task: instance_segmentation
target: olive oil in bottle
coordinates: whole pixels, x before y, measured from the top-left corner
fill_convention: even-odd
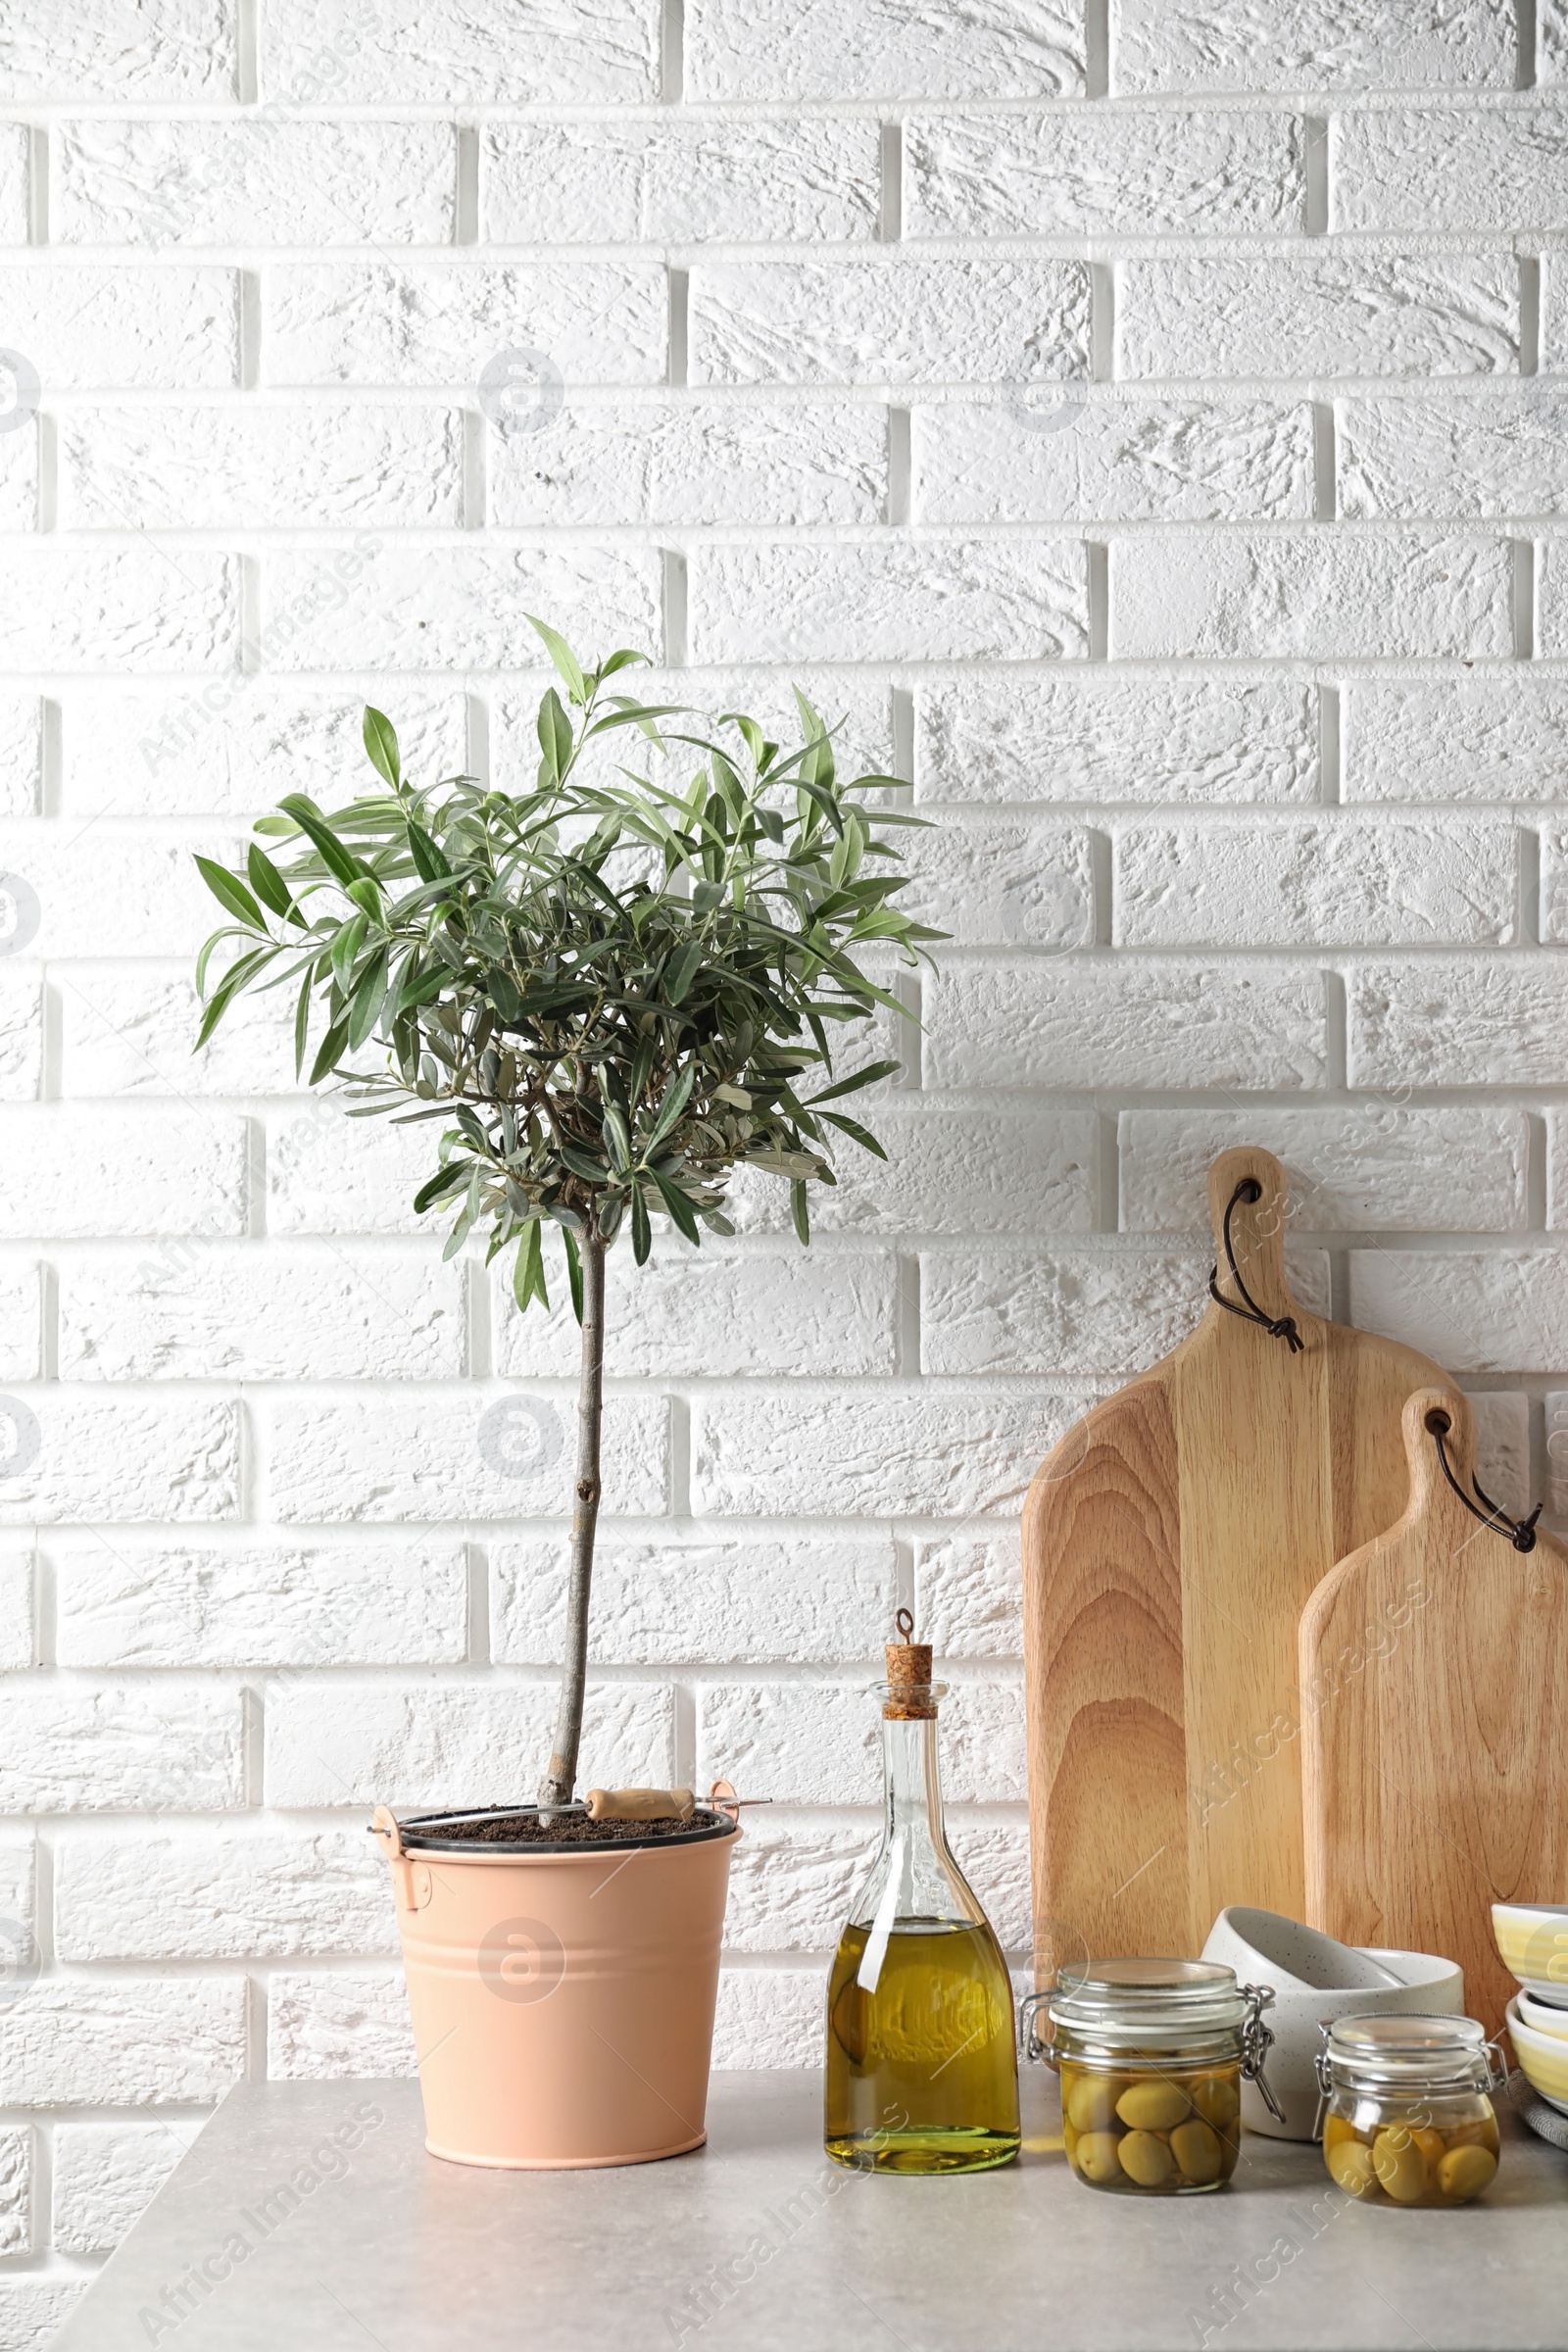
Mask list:
[[[946,1687],[930,1683],[931,1646],[912,1642],[906,1611],[899,1612],[902,1642],[887,1645],[889,1682],[877,1689],[883,1702],[885,1816],[883,1841],[839,1945],[829,1984],[824,2140],[828,2154],[855,2169],[922,2174],[986,2170],[1012,2160],[1020,2144],[1012,1990],[1001,1945],[945,1841],[936,1739],[937,1708]]]

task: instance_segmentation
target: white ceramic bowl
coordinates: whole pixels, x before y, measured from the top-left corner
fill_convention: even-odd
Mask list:
[[[1514,1998],[1521,2021],[1529,2028],[1568,2047],[1568,2007],[1561,2007],[1546,2003],[1522,1990]]]
[[[1558,2036],[1538,2032],[1520,2017],[1518,1997],[1509,2002],[1505,2015],[1510,2040],[1523,2073],[1540,2095],[1560,2112],[1568,2115],[1568,2043]]]
[[[1264,2071],[1286,2118],[1282,2126],[1269,2112],[1255,2083],[1243,2084],[1242,2119],[1246,2128],[1270,2136],[1310,2140],[1320,2098],[1314,2064],[1321,2044],[1320,2023],[1357,2014],[1464,2014],[1463,1976],[1457,1964],[1440,1957],[1400,1951],[1348,1946],[1285,1917],[1249,1906],[1232,1906],[1218,1916],[1201,1955],[1234,1968],[1239,1982],[1273,1986],[1276,1997],[1264,2020],[1276,2037]]]
[[[1556,2006],[1568,2005],[1568,1903],[1497,1903],[1491,1906],[1494,1939],[1503,1962],[1523,1987],[1538,1999]]]

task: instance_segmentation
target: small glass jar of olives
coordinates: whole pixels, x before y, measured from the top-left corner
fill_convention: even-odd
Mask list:
[[[1222,2186],[1234,2172],[1239,2154],[1241,2081],[1256,2079],[1266,2101],[1274,2103],[1261,2070],[1272,2036],[1261,2021],[1273,1990],[1238,1984],[1234,1972],[1221,1964],[1175,1959],[1125,1958],[1059,1973],[1054,1986],[1025,2000],[1022,2011],[1026,2055],[1050,2063],[1060,2075],[1066,2158],[1077,2179],[1092,2186],[1129,2194],[1198,2194]],[[1040,2041],[1035,2021],[1044,2004],[1051,2027],[1049,2041]]]
[[[1341,2018],[1323,2027],[1316,2071],[1323,2095],[1318,2119],[1325,2162],[1336,2184],[1362,2202],[1423,2207],[1461,2206],[1488,2189],[1497,2170],[1500,2136],[1490,2093],[1504,2086],[1508,2071],[1481,2022],[1463,2017],[1397,2014]]]

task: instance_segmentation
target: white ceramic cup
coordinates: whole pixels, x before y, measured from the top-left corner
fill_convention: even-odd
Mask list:
[[[1321,2046],[1319,2024],[1350,2015],[1407,2013],[1460,2015],[1464,2010],[1462,1970],[1455,1963],[1436,1956],[1374,1948],[1350,1947],[1284,1916],[1249,1906],[1232,1906],[1219,1913],[1201,1957],[1231,1966],[1240,1982],[1272,1986],[1277,1997],[1263,2018],[1275,2037],[1264,2071],[1285,2118],[1283,2125],[1272,2116],[1254,2082],[1242,2084],[1242,2119],[1246,2128],[1271,2136],[1310,2140],[1320,2098],[1314,2061]]]

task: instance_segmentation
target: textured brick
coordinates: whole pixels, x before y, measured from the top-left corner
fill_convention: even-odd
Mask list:
[[[36,1646],[33,1618],[33,1564],[30,1552],[0,1550],[0,1672],[28,1668],[35,1662]],[[4,1899],[3,1888],[4,1867],[0,1860],[0,1902]]]
[[[9,2257],[28,2252],[32,2238],[32,2172],[34,2155],[33,2134],[29,2126],[0,2128],[0,2255]]]
[[[287,671],[318,667],[322,627],[329,624],[338,661],[364,668],[432,670],[516,666],[532,658],[539,643],[526,614],[545,614],[583,651],[629,644],[657,655],[662,634],[658,554],[600,547],[415,546],[396,542],[358,557],[283,548],[269,556],[264,566],[266,612],[261,647],[270,666]]]
[[[906,233],[912,237],[1034,233],[1288,230],[1304,226],[1304,168],[1299,123],[1288,114],[1169,114],[1152,113],[947,117],[912,120],[906,127]]]
[[[1568,828],[1559,820],[1543,825],[1541,836],[1541,889],[1540,919],[1541,937],[1544,943],[1560,944],[1568,940]]]
[[[711,2062],[716,2067],[754,2069],[821,2066],[823,2049],[823,1978],[819,1965],[808,1969],[725,1967],[720,1973]],[[802,2174],[829,2197],[854,2178],[824,2157],[816,2176]]]
[[[190,1677],[116,1685],[67,1675],[22,1679],[6,1689],[7,1747],[0,1764],[0,1805],[5,1811],[221,1810],[241,1801],[243,1786],[243,1726],[240,1694]]]
[[[456,260],[406,264],[279,264],[268,271],[264,285],[264,378],[270,384],[475,385],[485,363],[509,350],[543,351],[567,383],[659,384],[665,378],[667,296],[664,270],[653,261],[501,266]]]
[[[1539,0],[1536,18],[1536,79],[1543,85],[1562,82],[1568,75],[1568,10],[1561,0]]]
[[[1291,1220],[1296,1231],[1441,1230],[1516,1232],[1527,1224],[1527,1122],[1523,1112],[1506,1109],[1409,1109],[1375,1098],[1334,1110],[1132,1110],[1119,1116],[1121,1222],[1126,1230],[1208,1235],[1207,1166],[1220,1152],[1247,1143],[1259,1145],[1281,1158],[1290,1173]]]
[[[896,0],[688,0],[684,32],[687,95],[700,99],[892,99],[932,96],[1001,98],[1081,94],[1086,84],[1082,11],[1069,0],[991,0],[957,14],[940,8],[914,14]]]
[[[383,1969],[309,1974],[272,1973],[268,1979],[268,2077],[275,2081],[414,2076],[416,2060],[403,1971]]]
[[[839,1662],[875,1651],[891,1619],[896,1564],[892,1542],[780,1541],[748,1535],[741,1544],[689,1539],[664,1544],[601,1544],[596,1556],[593,1590],[593,1646],[596,1660],[629,1665],[677,1665],[706,1660],[733,1664]],[[558,1537],[545,1541],[496,1546],[490,1560],[491,1653],[499,1662],[557,1666],[561,1663],[565,1611],[566,1546]]]
[[[873,1390],[820,1386],[789,1393],[702,1396],[692,1405],[692,1495],[695,1510],[727,1515],[792,1514],[804,1516],[965,1515],[1018,1508],[1036,1466],[1083,1407],[1086,1397],[992,1388],[984,1398],[906,1386]]]
[[[40,1378],[41,1311],[40,1269],[32,1265],[0,1266],[0,1381],[26,1382]]]
[[[838,1230],[904,1237],[914,1233],[1089,1231],[1095,1223],[1097,1142],[1093,1112],[1033,1102],[893,1094],[861,1116],[889,1153],[885,1162],[848,1146],[838,1159],[836,1187],[818,1193],[811,1204],[812,1233]],[[740,1232],[784,1231],[789,1223],[786,1188],[763,1178],[741,1178],[731,1196],[730,1213]]]
[[[921,1370],[941,1374],[991,1372],[1133,1376],[1187,1336],[1203,1311],[1206,1269],[1196,1257],[1171,1253],[1056,1251],[1030,1250],[949,1250],[921,1252]]]
[[[1034,1087],[1168,1086],[1294,1090],[1326,1082],[1324,992],[1319,974],[1248,963],[1206,967],[1183,961],[1149,963],[1104,959],[985,961],[950,956],[937,975],[924,984],[926,1083],[939,1087]]]
[[[17,533],[33,531],[39,525],[39,425],[34,421],[0,438],[0,532]],[[10,404],[12,380],[8,371],[0,374],[0,397]]]
[[[937,1657],[1020,1657],[1023,1646],[1020,1558],[1017,1530],[1010,1527],[923,1541],[915,1545],[915,1616],[923,1638],[931,1642]]]
[[[1393,1088],[1450,1086],[1560,1084],[1562,1024],[1568,1016],[1568,974],[1560,958],[1549,954],[1496,958],[1434,958],[1364,966],[1348,977],[1348,1081],[1353,1086]]]
[[[388,1804],[413,1810],[514,1802],[530,1792],[549,1755],[557,1706],[554,1684],[494,1680],[475,1686],[426,1680],[316,1683],[303,1679],[282,1687],[268,1708],[267,1799],[270,1804],[291,1806]],[[662,1685],[590,1685],[584,1717],[581,1785],[668,1786],[672,1768],[673,1705]]]
[[[35,1840],[30,1835],[24,1837],[9,1836],[0,1840],[0,1918],[5,1924],[5,1936],[13,1956],[19,1943],[24,1944],[36,1933]]]
[[[0,816],[31,815],[39,807],[41,782],[42,715],[39,698],[34,694],[0,691]]]
[[[182,391],[230,386],[236,381],[238,359],[238,280],[236,271],[220,268],[157,268],[22,261],[0,267],[0,307],[11,346],[30,357],[51,389],[169,387]]]
[[[1516,936],[1517,840],[1511,823],[1443,816],[1406,821],[1275,815],[1265,823],[1229,818],[1193,825],[1136,824],[1119,829],[1115,844],[1115,934],[1118,944],[1135,947],[1505,944]]]
[[[1568,204],[1568,117],[1558,103],[1529,100],[1505,110],[1437,107],[1351,110],[1335,115],[1330,125],[1330,225],[1336,229],[1478,229],[1538,230],[1561,226]]]
[[[1568,653],[1568,549],[1549,539],[1544,539],[1537,544],[1537,595],[1536,627],[1538,655],[1549,657]]]
[[[331,0],[268,0],[261,95],[274,102],[312,105],[343,99],[365,104],[478,101],[485,104],[588,103],[653,99],[659,96],[660,11],[657,0],[602,0],[590,9],[576,0],[513,0],[504,12],[472,7],[464,0],[359,0],[348,15]]]
[[[1554,1373],[1568,1363],[1568,1257],[1549,1248],[1446,1254],[1367,1250],[1350,1252],[1351,1311],[1354,1321],[1426,1351],[1458,1376],[1498,1372]]]
[[[268,1151],[268,1230],[270,1234],[408,1234],[441,1230],[444,1220],[439,1210],[416,1216],[411,1206],[415,1192],[435,1167],[435,1150],[429,1126],[400,1127],[386,1119],[352,1119],[334,1098],[318,1096],[294,1116],[279,1115],[270,1123]]]
[[[27,879],[37,900],[37,928],[22,953],[45,958],[147,954],[151,950],[193,956],[204,938],[226,918],[203,880],[191,855],[193,846],[220,858],[234,856],[239,844],[210,837],[189,846],[137,831],[96,827],[88,832],[68,820],[38,819],[0,828],[0,863]],[[185,1024],[174,1054],[182,1075],[195,1028]]]
[[[1117,372],[1130,376],[1467,374],[1516,371],[1519,359],[1517,269],[1511,257],[1495,253],[1408,255],[1360,249],[1346,254],[1318,249],[1255,260],[1222,254],[1125,260],[1117,265]]]
[[[130,2230],[193,2141],[198,2127],[184,2119],[148,2125],[125,2123],[64,2125],[54,2134],[53,2188],[53,2238],[58,2252],[86,2256],[112,2251]]]
[[[187,1250],[177,1264],[165,1255],[99,1254],[73,1260],[60,1270],[59,1377],[81,1381],[426,1379],[461,1375],[466,1348],[461,1271],[397,1248],[215,1246]]]
[[[0,1525],[26,1525],[34,1522],[170,1519],[191,1521],[232,1518],[238,1511],[239,1433],[235,1407],[203,1399],[127,1397],[113,1392],[70,1389],[54,1384],[26,1390],[0,1407],[0,1450],[13,1463],[0,1494]]]
[[[0,1102],[34,1102],[40,1090],[43,1064],[43,985],[35,967],[0,977]],[[4,1208],[0,1205],[0,1221],[4,1221]]]
[[[238,12],[234,0],[85,0],[63,13],[53,0],[11,0],[0,27],[0,84],[10,97],[79,104],[88,98],[113,101],[223,100],[236,96]]]
[[[803,1250],[798,1244],[738,1250],[708,1243],[695,1252],[680,1238],[662,1236],[652,1260],[639,1269],[624,1247],[612,1252],[608,1267],[605,1366],[610,1377],[712,1377],[891,1373],[896,1361],[896,1263],[888,1251],[855,1255]],[[491,1314],[497,1371],[506,1378],[574,1377],[582,1344],[564,1277],[551,1311],[519,1313],[512,1296],[511,1263],[492,1287]]]
[[[724,1933],[725,1948],[731,1952],[833,1951],[876,1847],[877,1829],[869,1822],[842,1826],[793,1819],[777,1810],[748,1815],[746,1833],[732,1853]]]
[[[1446,9],[1366,8],[1359,0],[1274,0],[1263,9],[1253,0],[1112,0],[1113,89],[1119,94],[1186,90],[1352,89],[1425,84],[1513,88],[1515,51],[1512,11],[1497,0],[1464,0]]]
[[[1311,689],[1279,679],[1238,683],[1079,674],[1060,677],[975,676],[919,684],[915,691],[916,797],[923,802],[1066,802],[1293,803],[1316,799],[1319,732]]]
[[[1019,545],[993,542],[750,548],[707,547],[693,556],[689,588],[689,623],[697,660],[897,660],[1083,658],[1088,652],[1087,564],[1081,544],[1039,539]]]
[[[63,1014],[60,1093],[69,1098],[141,1097],[171,1099],[296,1093],[292,1005],[283,994],[240,996],[199,1054],[192,1050],[201,1015],[189,953],[174,968],[148,960],[57,964]],[[187,947],[225,918],[196,876],[187,854],[175,852],[169,859],[171,905],[192,900],[192,883],[197,886]],[[155,894],[146,931],[119,943],[134,950],[158,935]],[[152,882],[158,881],[158,864],[143,852],[126,863],[153,867]]]
[[[133,2105],[215,2099],[244,2073],[246,1986],[238,1980],[180,1979],[164,1981],[40,1982],[0,2013],[0,2100],[11,2106]]]
[[[43,2352],[86,2287],[80,2278],[58,2277],[52,2278],[13,2278],[0,2281],[0,2338],[9,2352]]]
[[[241,1119],[185,1113],[171,1106],[85,1111],[51,1104],[7,1116],[7,1184],[0,1191],[0,1232],[5,1239],[33,1235],[241,1234],[245,1228],[246,1134]]]
[[[416,1399],[278,1401],[269,1411],[271,1504],[278,1519],[321,1524],[556,1514],[568,1508],[572,1456],[567,1443],[575,1396],[537,1396],[474,1387],[460,1394],[431,1389]],[[604,1509],[608,1512],[661,1513],[666,1506],[667,1406],[660,1396],[612,1396],[605,1405]]]
[[[238,567],[234,559],[204,550],[184,549],[176,566],[153,547],[117,552],[46,545],[11,547],[0,579],[0,663],[8,668],[76,672],[185,670],[207,671],[231,667],[239,654]]]
[[[113,1546],[88,1536],[50,1543],[56,1592],[56,1653],[61,1664],[74,1667],[385,1665],[462,1660],[466,1648],[466,1563],[463,1545],[304,1547],[250,1544],[225,1550],[178,1548],[117,1537]]]
[[[177,686],[159,688],[83,685],[73,690],[65,702],[63,805],[69,816],[213,813],[252,816],[302,785],[326,808],[369,787],[373,777],[362,743],[363,697],[352,689],[324,690],[245,674],[211,682],[197,694]],[[407,774],[419,783],[459,771],[466,764],[465,697],[399,681],[394,716]]]
[[[1568,680],[1549,673],[1532,675],[1515,667],[1503,672],[1463,674],[1435,681],[1360,678],[1347,681],[1341,691],[1342,796],[1347,802],[1469,801],[1525,803],[1562,799],[1568,787]]]
[[[1116,541],[1110,551],[1110,652],[1114,659],[1278,657],[1501,655],[1512,652],[1509,551],[1501,537],[1387,538],[1311,531],[1277,538],[1186,534]]]
[[[397,1934],[386,1863],[358,1821],[340,1828],[279,1828],[224,1823],[220,1829],[183,1827],[173,1832],[128,1837],[120,1829],[61,1838],[55,1848],[55,1949],[64,1962],[266,1957],[396,1950]]]
[[[887,424],[881,404],[716,400],[681,393],[634,402],[576,397],[538,431],[497,436],[487,477],[491,519],[505,525],[746,522],[760,524],[874,523],[882,518],[887,497]]]
[[[704,1786],[720,1773],[738,1788],[797,1804],[872,1803],[880,1797],[882,1783],[880,1711],[861,1687],[710,1685],[700,1692],[698,1708],[698,1778]],[[1018,1799],[1024,1796],[1023,1691],[1012,1684],[966,1683],[955,1687],[942,1711],[943,1776],[946,1794],[955,1801]]]
[[[241,411],[215,408],[76,410],[61,418],[59,517],[62,528],[242,528],[358,522],[459,526],[463,521],[462,419],[453,409],[379,408],[357,403]]]
[[[1348,518],[1484,516],[1560,514],[1568,509],[1568,461],[1563,452],[1568,425],[1568,391],[1531,384],[1463,399],[1409,397],[1343,401],[1337,404],[1339,509]]]
[[[980,259],[925,260],[892,253],[850,260],[699,262],[690,276],[690,373],[693,384],[815,383],[903,385],[950,381],[1052,383],[1089,373],[1089,266],[1075,261]]]
[[[1561,1109],[1553,1108],[1546,1113],[1546,1127],[1548,1143],[1547,1200],[1546,1220],[1548,1228],[1559,1231],[1568,1227],[1568,1117]],[[1559,1446],[1559,1452],[1568,1452],[1568,1446]]]
[[[22,246],[28,241],[28,137],[24,124],[0,122],[0,246]]]
[[[486,127],[481,151],[483,234],[500,243],[845,241],[874,235],[881,206],[878,132],[874,120],[829,121],[793,119],[768,122],[501,122]]]
[[[448,242],[455,226],[457,180],[455,131],[440,122],[298,122],[252,119],[226,122],[104,121],[66,125],[51,140],[50,221],[59,243],[277,246]]]
[[[910,881],[896,903],[922,922],[936,925],[962,945],[1015,944],[1063,951],[1092,945],[1095,937],[1095,891],[1089,835],[1081,829],[1027,817],[1014,822],[987,815],[949,818],[923,833],[910,832],[900,837]]]
[[[1311,415],[1305,406],[1180,404],[1071,391],[1036,401],[916,405],[911,419],[917,516],[927,523],[1022,522],[1065,519],[1111,520],[1306,519],[1313,514]]]

